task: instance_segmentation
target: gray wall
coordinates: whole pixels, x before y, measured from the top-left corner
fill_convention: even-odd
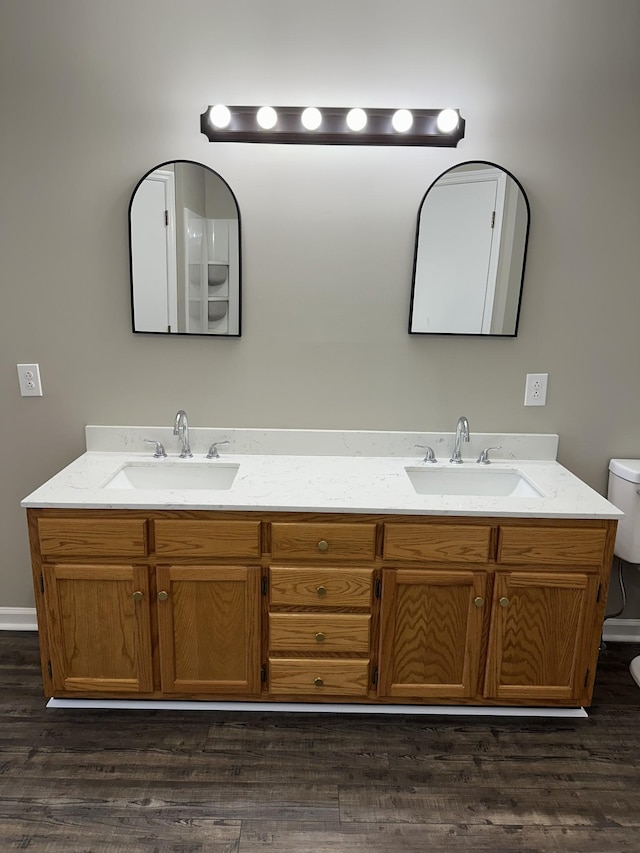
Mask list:
[[[4,426],[0,502],[0,607],[32,605],[25,519],[18,500],[83,451],[85,424],[170,424],[177,407],[186,408],[194,425],[450,430],[463,412],[475,431],[547,431],[560,433],[560,461],[604,493],[610,456],[640,456],[640,299],[639,272],[640,4],[635,0],[422,0],[325,0],[321,4],[287,0],[0,0],[0,207],[0,394]],[[517,339],[413,338],[406,333],[416,213],[425,189],[442,170],[468,159],[490,159],[515,173],[530,196],[532,223],[520,331]],[[198,160],[219,172],[234,189],[242,215],[244,310],[242,339],[170,339],[133,335],[130,330],[127,229],[128,197],[139,178],[155,164],[174,158]],[[467,121],[467,136],[456,149],[211,145],[199,131],[199,116],[208,103],[458,107]],[[40,362],[45,393],[43,399],[19,397],[16,362]],[[550,373],[547,407],[523,408],[525,373]]]

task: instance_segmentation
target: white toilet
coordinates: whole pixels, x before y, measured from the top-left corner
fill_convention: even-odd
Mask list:
[[[615,555],[625,561],[640,566],[640,459],[611,459],[609,467],[608,499],[626,514],[619,520],[618,525],[614,551]],[[630,667],[630,672],[636,682],[640,687],[640,655],[632,660]]]

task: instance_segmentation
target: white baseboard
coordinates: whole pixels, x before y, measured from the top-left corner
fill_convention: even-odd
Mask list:
[[[640,642],[640,619],[612,619],[605,620],[603,634],[603,640],[606,642],[622,642],[633,643]]]
[[[60,699],[50,698],[45,707],[72,710],[98,709],[121,710],[188,710],[206,711],[213,710],[255,712],[273,712],[280,711],[296,713],[314,713],[375,714],[379,715],[388,714],[455,716],[564,717],[589,717],[584,708],[473,706],[430,706],[298,703],[230,702],[155,700],[140,700]]]
[[[0,607],[0,630],[27,631],[37,631],[37,621],[35,608],[5,607]]]

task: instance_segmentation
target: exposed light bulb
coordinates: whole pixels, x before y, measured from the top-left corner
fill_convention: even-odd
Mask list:
[[[363,109],[355,108],[349,111],[346,118],[346,123],[350,130],[355,131],[361,131],[367,125],[367,114]]]
[[[222,129],[226,128],[230,124],[231,118],[231,113],[227,106],[221,104],[217,104],[212,106],[209,113],[209,118],[212,125],[217,128]]]
[[[445,109],[440,112],[436,122],[438,130],[443,133],[449,133],[453,131],[458,127],[459,121],[459,116],[456,110],[452,109]]]
[[[301,118],[301,122],[304,128],[308,130],[316,130],[322,124],[322,114],[319,109],[312,107],[308,107],[302,113]]]
[[[395,131],[400,132],[405,132],[411,128],[413,124],[413,115],[408,109],[399,109],[394,114],[392,118],[392,125]]]
[[[274,108],[267,106],[263,106],[258,110],[256,118],[260,127],[267,130],[272,128],[276,125],[278,118],[276,110]]]

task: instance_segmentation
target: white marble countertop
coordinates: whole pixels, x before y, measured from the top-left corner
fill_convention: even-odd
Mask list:
[[[557,436],[477,434],[463,448],[464,465],[455,467],[448,462],[453,440],[453,434],[349,431],[191,429],[192,460],[178,460],[177,441],[168,427],[87,427],[87,451],[23,500],[22,507],[102,509],[175,509],[497,516],[554,518],[619,518],[624,514],[556,461]],[[501,444],[501,450],[492,451],[491,471],[516,470],[543,492],[541,496],[510,497],[467,495],[429,495],[416,493],[404,468],[478,470],[476,459],[481,448]],[[133,464],[149,466],[240,465],[231,489],[108,489],[103,486],[123,466]],[[162,441],[170,458],[154,459],[142,438]],[[421,461],[423,454],[414,447],[416,443],[432,445],[439,460],[436,466]],[[225,440],[231,444],[220,448],[220,460],[204,460],[210,442]]]

